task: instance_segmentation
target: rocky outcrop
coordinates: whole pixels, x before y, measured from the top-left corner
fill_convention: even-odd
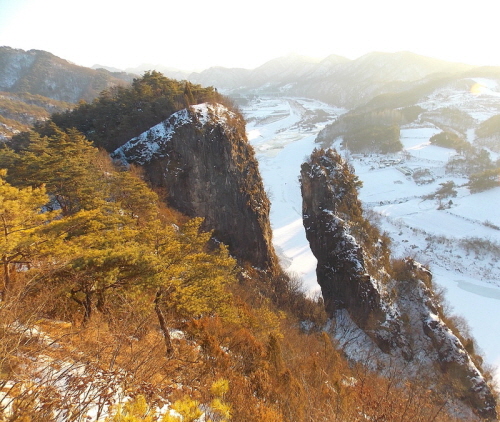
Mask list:
[[[303,203],[303,220],[306,231],[306,235],[313,253],[318,260],[317,271],[317,278],[321,288],[327,312],[332,315],[337,310],[345,308],[352,310],[358,324],[365,326],[371,315],[380,313],[380,298],[376,287],[366,268],[363,250],[356,240],[350,233],[349,222],[340,210],[345,204],[352,210],[361,207],[355,195],[356,180],[347,168],[346,164],[327,155],[316,156],[316,161],[303,164],[301,175]],[[331,184],[332,180],[342,181],[337,185]]]
[[[125,162],[142,165],[153,184],[166,189],[168,204],[189,216],[197,216],[205,218],[204,228],[213,230],[216,238],[229,246],[231,253],[241,260],[261,269],[274,271],[277,267],[277,260],[272,244],[272,237],[269,219],[270,204],[264,189],[253,150],[246,139],[245,122],[240,115],[219,104],[199,104],[175,113],[166,120],[126,143],[114,152],[112,156]]]
[[[378,288],[379,280],[372,275],[369,269],[375,256],[384,259],[387,254],[387,249],[377,230],[365,224],[360,203],[357,197],[357,189],[361,184],[346,162],[334,151],[315,150],[310,161],[303,164],[301,171],[301,186],[303,201],[303,220],[311,250],[317,259],[317,276],[322,292],[327,312],[332,315],[337,311],[344,308],[350,310],[356,323],[365,328],[370,320],[383,318],[385,313]],[[367,254],[360,239],[367,240],[371,238],[375,239],[374,245],[371,249],[373,256]],[[387,273],[377,272],[378,278],[387,278]],[[357,232],[357,238],[352,235]]]
[[[357,189],[360,183],[347,164],[336,151],[315,150],[309,161],[302,165],[301,178],[303,201],[303,219],[307,237],[313,253],[318,260],[317,275],[327,312],[333,318],[346,312],[358,328],[353,331],[353,338],[362,338],[355,331],[362,331],[367,339],[366,345],[360,344],[355,354],[359,354],[362,348],[376,347],[382,356],[380,362],[387,362],[400,368],[402,375],[421,379],[425,376],[433,385],[437,376],[441,381],[440,385],[450,386],[443,394],[450,393],[479,417],[488,420],[496,419],[496,401],[480,369],[480,358],[467,352],[460,334],[451,330],[445,322],[444,313],[432,290],[432,277],[429,271],[413,260],[398,261],[398,265],[390,263],[390,252],[384,237],[363,217],[361,205],[357,197]],[[360,356],[350,356],[356,360]]]

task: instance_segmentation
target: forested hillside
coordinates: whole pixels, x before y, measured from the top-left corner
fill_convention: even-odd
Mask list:
[[[102,91],[96,99],[89,103],[82,103],[71,110],[53,114],[51,120],[60,127],[65,129],[76,128],[87,136],[96,146],[101,147],[111,152],[129,140],[164,120],[173,113],[190,105],[213,101],[224,101],[222,96],[212,87],[206,88],[186,82],[182,82],[167,78],[157,71],[145,72],[143,77],[134,79],[132,85],[127,87],[117,86]],[[45,131],[43,122],[35,128],[41,133]]]
[[[5,141],[9,139],[14,135],[22,131],[26,131],[38,121],[47,120],[52,113],[64,111],[71,107],[70,103],[55,100],[38,95],[34,95],[26,93],[20,94],[16,93],[0,92],[0,140]]]

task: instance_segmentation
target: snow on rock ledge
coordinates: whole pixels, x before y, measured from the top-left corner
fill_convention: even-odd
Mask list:
[[[212,120],[229,127],[229,120],[236,118],[236,114],[230,111],[225,107],[219,104],[210,104],[204,103],[198,105],[190,106],[189,109],[183,109],[173,114],[166,120],[154,126],[140,135],[132,139],[116,150],[112,155],[115,159],[119,159],[124,162],[143,165],[157,159],[165,157],[168,149],[167,144],[172,138],[179,128],[188,125],[194,125],[201,128]]]

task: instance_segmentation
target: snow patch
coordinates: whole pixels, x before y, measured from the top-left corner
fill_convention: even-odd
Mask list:
[[[154,159],[162,158],[166,156],[166,146],[179,128],[187,125],[192,124],[200,128],[212,122],[220,125],[227,129],[230,125],[229,120],[236,117],[234,113],[230,111],[225,107],[219,104],[202,103],[179,111],[173,114],[164,121],[154,126],[137,137],[133,138],[113,152],[112,157],[126,163],[132,162],[142,165],[149,162]]]

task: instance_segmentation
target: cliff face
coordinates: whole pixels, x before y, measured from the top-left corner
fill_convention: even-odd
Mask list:
[[[360,209],[360,205],[354,193],[357,180],[349,175],[349,170],[345,163],[335,163],[327,156],[317,157],[318,161],[314,163],[306,163],[302,166],[301,185],[303,200],[303,219],[306,230],[306,235],[313,253],[318,260],[317,270],[318,282],[320,284],[327,312],[332,315],[336,310],[345,308],[355,310],[354,314],[358,323],[364,326],[372,313],[380,312],[380,299],[377,289],[366,269],[363,250],[349,231],[349,223],[346,219],[347,215],[343,215],[341,207],[346,205],[351,209]],[[330,182],[332,178],[343,181],[343,186],[335,186]]]
[[[432,277],[429,271],[412,260],[398,261],[398,266],[391,264],[387,242],[381,234],[363,217],[361,206],[357,198],[358,180],[340,156],[333,150],[316,150],[309,161],[302,166],[301,181],[303,200],[303,219],[307,237],[312,250],[318,261],[317,274],[327,311],[334,319],[346,313],[357,329],[367,335],[367,341],[361,348],[376,347],[384,360],[401,368],[401,374],[410,377],[426,378],[433,383],[439,378],[441,385],[451,385],[443,394],[450,392],[479,417],[489,420],[496,419],[496,401],[480,370],[480,358],[467,352],[462,340],[445,323],[443,311],[432,290]],[[359,354],[359,347],[353,354]]]
[[[216,238],[229,246],[231,252],[239,259],[265,270],[276,270],[277,261],[272,244],[272,235],[269,220],[270,204],[265,192],[252,147],[248,143],[245,132],[245,123],[241,116],[218,104],[201,104],[176,112],[166,120],[137,137],[132,139],[114,152],[113,156],[126,162],[138,164],[144,167],[153,184],[166,188],[169,204],[189,216],[200,216],[205,218],[205,229],[212,229]]]
[[[360,183],[347,164],[337,154],[330,150],[326,153],[316,150],[311,161],[303,164],[301,171],[301,185],[303,200],[303,220],[310,247],[318,262],[316,271],[327,313],[332,316],[339,310],[347,310],[353,321],[386,353],[395,348],[407,354],[406,340],[401,335],[401,327],[396,309],[388,307],[383,297],[385,293],[381,287],[381,282],[386,281],[389,277],[383,264],[388,260],[388,248],[377,229],[370,226],[363,218],[361,205],[357,197],[357,189]],[[368,254],[365,247],[369,239],[375,239]]]

